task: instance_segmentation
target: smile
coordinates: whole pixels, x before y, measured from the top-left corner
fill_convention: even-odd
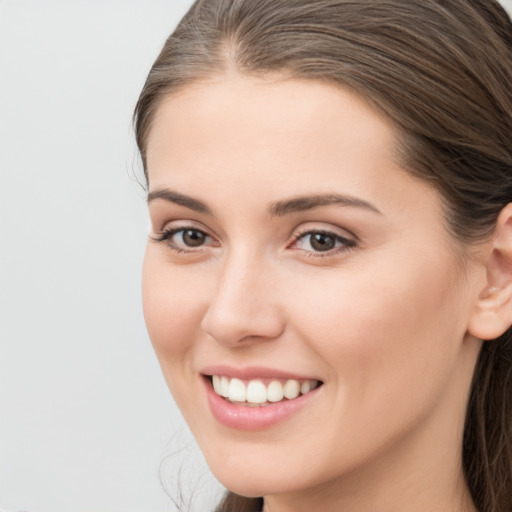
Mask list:
[[[234,404],[249,407],[261,407],[284,401],[293,400],[302,395],[306,394],[320,386],[321,382],[317,380],[309,379],[304,380],[288,379],[284,380],[272,379],[255,379],[246,381],[221,375],[212,375],[211,379],[213,386],[214,392],[219,396]]]

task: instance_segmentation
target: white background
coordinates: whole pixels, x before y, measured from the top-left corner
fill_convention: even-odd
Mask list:
[[[150,65],[191,0],[0,0],[0,507],[33,512],[158,512],[174,510],[160,480],[167,481],[170,495],[177,495],[176,477],[180,470],[199,498],[193,512],[209,510],[208,502],[215,490],[164,384],[144,327],[140,303],[139,278],[147,227],[143,190],[136,181],[141,176],[131,130],[131,114]],[[511,9],[512,0],[503,0]]]

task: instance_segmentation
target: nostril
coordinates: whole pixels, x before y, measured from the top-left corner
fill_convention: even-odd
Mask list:
[[[261,279],[261,273],[244,259],[240,264],[241,257],[236,262],[232,262],[224,271],[218,282],[201,322],[201,327],[204,332],[221,344],[233,346],[268,340],[277,338],[283,332],[285,323],[282,310],[274,301],[275,299],[268,288],[269,278]]]
[[[283,333],[285,324],[281,317],[276,313],[272,313],[271,311],[245,315],[234,310],[226,314],[210,313],[204,318],[201,326],[204,332],[219,343],[234,347],[241,344],[246,345],[250,343],[262,342],[276,339]]]

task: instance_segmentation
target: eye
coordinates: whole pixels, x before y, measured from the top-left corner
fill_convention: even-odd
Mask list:
[[[355,241],[329,231],[308,231],[297,236],[291,248],[300,249],[309,252],[319,256],[323,253],[335,253],[335,252],[348,250],[356,245]]]
[[[172,249],[178,252],[188,252],[202,247],[206,245],[210,245],[214,242],[213,238],[201,230],[191,227],[181,227],[177,228],[172,228],[165,230],[153,239],[158,242],[164,242]]]
[[[207,239],[208,238],[206,234],[196,229],[184,229],[175,233],[174,237],[180,242],[188,247],[198,247],[204,244]]]

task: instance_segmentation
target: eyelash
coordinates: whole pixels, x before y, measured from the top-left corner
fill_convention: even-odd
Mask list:
[[[287,248],[293,248],[299,242],[309,236],[320,235],[334,239],[334,242],[341,244],[323,252],[319,251],[300,249],[296,248],[295,250],[302,250],[308,257],[315,258],[326,258],[344,252],[348,252],[357,246],[357,242],[352,239],[346,238],[334,232],[326,230],[313,230],[311,229],[297,234]],[[156,237],[151,238],[156,242],[166,244],[172,250],[179,254],[186,254],[202,252],[205,250],[202,245],[195,248],[186,249],[173,242],[172,239],[177,233],[189,231],[199,233],[206,238],[214,239],[202,230],[194,227],[184,226],[185,227],[170,228],[159,233]]]
[[[341,245],[325,251],[314,251],[302,250],[306,253],[307,257],[314,258],[327,258],[341,253],[350,251],[357,246],[357,242],[355,240],[344,237],[332,231],[317,229],[310,229],[299,233],[295,236],[293,242],[288,247],[292,248],[300,241],[314,235],[320,235],[331,238],[333,239],[335,244],[340,243]]]
[[[162,231],[155,237],[153,237],[153,240],[159,243],[164,243],[172,250],[179,254],[187,254],[192,253],[203,252],[204,250],[201,245],[194,249],[195,248],[186,249],[178,245],[171,240],[177,234],[181,232],[192,231],[203,235],[208,238],[213,238],[203,231],[197,228],[188,226],[183,227],[171,228]]]

